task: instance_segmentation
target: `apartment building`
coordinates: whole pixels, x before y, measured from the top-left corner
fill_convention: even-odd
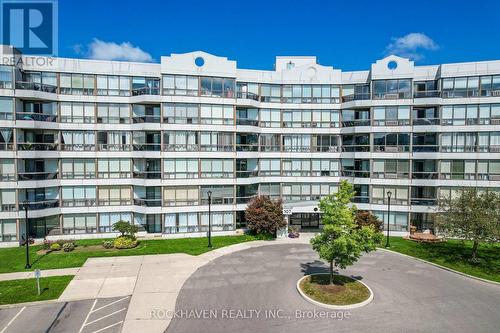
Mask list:
[[[249,200],[259,194],[283,199],[292,212],[289,222],[303,230],[320,228],[320,219],[317,204],[320,197],[336,191],[339,181],[346,178],[355,185],[357,208],[372,211],[387,223],[394,234],[406,233],[413,224],[420,230],[433,229],[436,200],[465,186],[493,192],[500,190],[500,61],[418,66],[408,59],[392,56],[377,61],[366,71],[347,72],[318,64],[315,57],[277,57],[273,71],[240,69],[235,61],[198,51],[161,57],[161,63],[139,63],[75,59],[30,57],[13,53],[11,48],[3,46],[3,64],[0,69],[0,246],[16,245],[26,232],[38,239],[46,237],[62,238],[108,237],[114,222],[124,220],[137,224],[143,232],[168,237],[183,235],[204,235],[208,227],[208,191],[212,191],[212,219],[214,233],[228,234],[245,225],[244,210]],[[386,213],[388,191],[392,193],[390,217]],[[25,208],[28,208],[28,228],[25,221]]]

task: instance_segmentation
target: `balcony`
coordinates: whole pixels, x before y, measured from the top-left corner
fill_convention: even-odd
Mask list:
[[[62,206],[65,207],[86,207],[95,206],[97,201],[96,200],[95,198],[90,198],[88,199],[78,199],[66,200],[62,200]]]
[[[414,98],[437,98],[441,97],[441,91],[437,90],[430,90],[426,91],[415,91],[414,94]]]
[[[134,116],[132,119],[134,124],[135,123],[160,123],[161,119],[161,117],[160,116],[156,116],[150,115],[151,116],[145,115],[147,116]]]
[[[258,127],[259,126],[259,122],[258,120],[250,119],[236,119],[236,125],[249,126],[254,126]]]
[[[412,198],[411,201],[411,205],[424,206],[433,206],[436,204],[437,200],[438,199],[432,198]]]
[[[58,178],[58,172],[56,171],[52,171],[54,172],[19,172],[18,175],[18,180],[21,181],[45,180],[56,179]]]
[[[247,178],[256,177],[260,174],[259,173],[257,170],[253,170],[251,171],[236,171],[236,177],[239,178]]]
[[[132,148],[130,144],[98,144],[98,150],[101,151],[131,151],[131,147]]]
[[[57,86],[50,85],[33,82],[31,82],[17,81],[15,87],[16,85],[16,89],[29,90],[39,91],[51,93],[56,93],[57,91]]]
[[[438,118],[415,118],[413,119],[412,120],[412,125],[417,126],[440,125],[440,119]]]
[[[436,179],[438,178],[438,173],[436,172],[414,172],[416,171],[412,172],[412,179],[423,179],[427,180]]]
[[[211,202],[211,204],[223,204],[221,205],[228,204],[233,204],[234,200],[234,197],[212,197]],[[203,205],[208,205],[208,199],[206,198],[202,198],[201,203]]]
[[[354,170],[343,170],[342,172],[342,176],[349,177],[368,178],[370,177],[370,171]]]
[[[18,150],[33,151],[39,150],[44,151],[54,151],[58,149],[58,143],[18,143]]]
[[[136,151],[160,151],[161,149],[161,144],[159,143],[150,143],[146,144],[133,144],[133,150]]]
[[[374,93],[373,95],[373,99],[376,100],[388,100],[403,99],[407,99],[411,98],[411,96],[410,92],[396,92],[394,93]]]
[[[140,88],[134,89],[132,91],[132,96],[149,95],[159,95],[159,88],[157,87],[144,87]]]
[[[199,150],[202,151],[213,151],[230,152],[234,151],[234,146],[232,145],[205,145],[201,144]]]
[[[14,150],[14,144],[12,143],[0,143],[0,151]]]
[[[383,120],[374,120],[373,122],[373,126],[409,126],[410,124],[410,120],[408,119],[387,119]]]
[[[369,152],[370,150],[370,146],[368,145],[350,145],[346,146],[342,146],[342,151],[345,152]]]
[[[354,94],[353,94],[345,96],[342,97],[342,101],[343,103],[360,100],[370,100],[371,98],[371,94],[369,93],[356,93]]]
[[[95,151],[95,145],[93,144],[62,144],[61,146],[61,150],[64,151]]]
[[[383,179],[408,179],[409,177],[409,173],[407,172],[373,172],[372,174],[372,178]]]
[[[16,179],[16,175],[13,173],[8,173],[10,174],[4,173],[2,174],[0,174],[0,181],[15,181]]]
[[[236,147],[236,151],[243,152],[255,152],[259,150],[259,145],[257,144],[237,144]]]
[[[364,126],[370,126],[371,124],[371,123],[370,119],[358,119],[354,120],[348,120],[342,121],[342,127],[347,127]]]
[[[153,207],[157,207],[161,206],[161,199],[150,199],[134,198],[134,205],[139,206]]]
[[[24,202],[20,204],[20,209],[24,210],[27,204],[29,210],[37,210],[60,207],[59,206],[59,200],[57,199],[54,199],[50,200],[33,201],[26,203]]]
[[[41,113],[23,112],[17,112],[16,115],[16,120],[34,121],[51,122],[57,122],[58,118],[57,115],[45,114]]]
[[[403,152],[409,152],[410,150],[410,146],[408,145],[386,146],[388,145],[374,145],[374,152],[396,153]]]
[[[413,145],[412,148],[412,152],[438,152],[439,150],[439,146],[437,145]]]
[[[238,91],[236,95],[237,98],[240,99],[249,99],[257,101],[261,100],[260,99],[259,95],[258,95],[254,93],[248,92],[244,92]]]
[[[146,179],[160,179],[161,177],[161,172],[159,171],[134,171],[133,174],[133,178]]]
[[[166,151],[197,151],[200,149],[199,148],[198,144],[164,144],[163,146],[163,150]]]

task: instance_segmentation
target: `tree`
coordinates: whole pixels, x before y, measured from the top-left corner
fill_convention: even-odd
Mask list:
[[[127,221],[121,220],[113,224],[112,229],[114,231],[120,232],[120,237],[126,237],[135,238],[135,234],[138,230],[138,227],[135,225]]]
[[[267,196],[258,196],[252,199],[245,211],[245,219],[246,219],[248,228],[258,233],[266,232],[267,233],[274,234],[276,230],[286,226],[286,222],[283,215],[283,205],[281,199],[276,200],[272,200]]]
[[[370,212],[371,211],[366,211],[358,210],[355,217],[355,221],[358,226],[358,227],[367,226],[373,226],[375,230],[381,231],[380,230],[382,229],[383,221],[382,221],[375,215]]]
[[[353,186],[344,179],[340,184],[338,192],[327,196],[321,199],[319,205],[322,215],[323,230],[311,240],[312,247],[319,254],[320,258],[330,263],[330,284],[333,284],[333,266],[343,269],[355,263],[361,256],[363,252],[367,253],[376,249],[376,245],[382,240],[382,234],[371,225],[359,227],[355,222],[356,206],[350,203],[355,194]]]
[[[469,240],[473,242],[471,258],[472,261],[478,261],[477,256],[478,245],[482,242],[496,242],[500,241],[500,195],[492,191],[479,191],[475,188],[461,188],[455,197],[449,196],[443,197],[438,200],[438,212],[436,218],[436,224],[438,232],[450,237],[459,238],[465,240]]]

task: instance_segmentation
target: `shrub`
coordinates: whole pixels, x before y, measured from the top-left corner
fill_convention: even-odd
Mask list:
[[[138,241],[134,238],[126,236],[120,236],[115,239],[113,243],[114,247],[118,249],[128,249],[136,247],[138,245]]]
[[[278,229],[286,226],[286,222],[283,215],[283,206],[281,200],[272,200],[267,196],[260,196],[253,198],[245,211],[245,219],[246,219],[248,228],[257,233],[257,234],[264,233],[274,234]]]
[[[54,251],[58,251],[61,250],[61,245],[60,245],[57,243],[52,243],[50,246],[50,250]]]
[[[120,237],[128,236],[132,238],[135,238],[135,234],[138,230],[137,226],[127,221],[126,221],[121,220],[112,225],[112,230],[115,231],[120,232]]]
[[[355,222],[358,226],[360,228],[364,226],[373,226],[373,228],[377,231],[381,231],[383,226],[383,221],[382,221],[375,215],[368,211],[366,211],[358,210],[357,212],[356,210]]]
[[[114,247],[113,242],[114,241],[104,241],[103,240],[102,245],[105,249],[110,249]]]
[[[68,242],[63,244],[62,248],[64,252],[70,252],[74,250],[75,248],[75,246],[73,242]]]
[[[298,238],[300,234],[299,233],[297,228],[293,226],[290,226],[288,229],[288,237],[291,238]]]
[[[55,242],[45,239],[43,243],[43,249],[45,250],[49,250],[51,249],[51,245]]]

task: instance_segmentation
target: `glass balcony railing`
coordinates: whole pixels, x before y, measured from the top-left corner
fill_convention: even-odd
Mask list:
[[[57,115],[49,114],[38,113],[26,112],[17,112],[16,115],[16,120],[36,121],[51,122],[56,122],[59,120],[58,119]]]
[[[431,90],[427,91],[415,91],[414,94],[414,98],[436,98],[441,97],[441,91],[437,90]]]
[[[15,87],[16,85],[16,89],[29,90],[39,91],[51,93],[56,93],[57,91],[57,86],[45,84],[40,83],[32,82],[17,81]]]
[[[22,181],[25,180],[44,180],[57,179],[58,177],[58,171],[54,171],[50,172],[19,172],[18,175],[18,180]]]

